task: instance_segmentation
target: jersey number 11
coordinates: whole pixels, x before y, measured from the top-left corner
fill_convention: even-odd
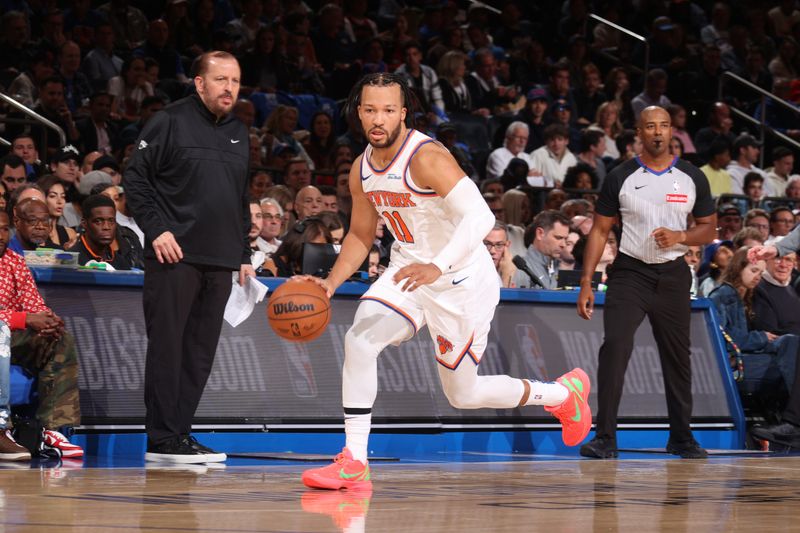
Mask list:
[[[394,234],[399,241],[406,243],[414,243],[414,239],[406,224],[402,218],[398,211],[389,212],[385,210],[382,214],[383,218],[388,221],[392,228]]]

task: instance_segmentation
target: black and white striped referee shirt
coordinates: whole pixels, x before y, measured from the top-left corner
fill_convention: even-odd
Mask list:
[[[659,249],[651,233],[660,227],[678,231],[687,229],[687,218],[690,213],[696,217],[705,217],[713,214],[715,209],[707,178],[698,168],[686,161],[677,158],[665,169],[658,171],[648,168],[637,156],[613,169],[604,181],[596,207],[596,213],[610,217],[620,215],[622,226],[620,252],[649,264],[664,263],[678,258],[686,253],[688,247],[680,243],[665,249]]]

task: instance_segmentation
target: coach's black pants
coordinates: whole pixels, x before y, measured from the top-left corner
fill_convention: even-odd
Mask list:
[[[161,264],[153,260],[146,260],[143,303],[148,340],[145,375],[146,429],[150,443],[159,444],[182,434],[189,434],[193,418],[212,367],[222,325],[224,309],[232,287],[231,270],[183,263]]]
[[[615,438],[618,410],[624,383],[624,377],[632,352],[635,333],[645,316],[649,317],[660,358],[664,380],[670,427],[670,435],[673,440],[683,442],[692,438],[690,423],[692,407],[690,349],[690,297],[691,273],[683,257],[664,264],[648,264],[620,253],[614,263],[609,276],[604,313],[604,342],[600,350],[597,380],[598,400],[598,411],[596,419],[596,436],[606,438]]]

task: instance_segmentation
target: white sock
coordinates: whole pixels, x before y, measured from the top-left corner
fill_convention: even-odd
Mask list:
[[[355,516],[348,521],[343,530],[344,533],[365,533],[365,522],[366,516]]]
[[[354,459],[360,461],[365,464],[367,463],[368,449],[368,442],[371,424],[371,413],[365,414],[345,414],[345,422],[346,446],[352,454]]]
[[[554,382],[543,382],[532,380],[528,380],[531,386],[531,393],[525,405],[533,405],[556,406],[561,404],[569,397],[569,390],[561,384]]]

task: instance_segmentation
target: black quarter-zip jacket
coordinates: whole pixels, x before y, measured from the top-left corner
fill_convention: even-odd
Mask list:
[[[220,119],[210,112],[196,94],[175,102],[151,117],[143,129],[124,174],[123,184],[128,206],[146,238],[145,257],[155,258],[151,242],[165,231],[172,232],[181,248],[186,263],[237,269],[251,261],[248,237],[250,223],[247,183],[248,179],[249,137],[245,125],[231,115]]]

